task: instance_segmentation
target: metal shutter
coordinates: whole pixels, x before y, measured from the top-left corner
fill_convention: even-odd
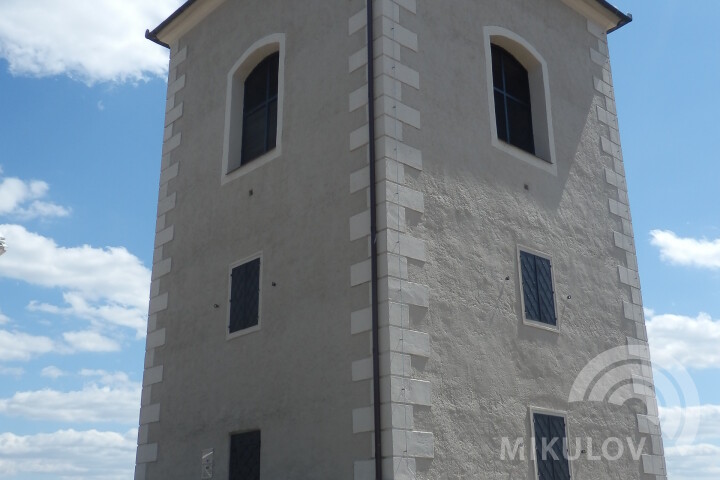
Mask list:
[[[260,259],[258,258],[242,265],[233,268],[231,275],[230,319],[229,326],[229,332],[231,333],[257,325],[259,316],[259,288],[260,266]]]
[[[520,253],[521,261],[522,283],[524,300],[525,314],[526,319],[540,321],[540,308],[538,298],[538,286],[536,270],[535,255],[521,251]]]
[[[556,325],[556,321],[551,264],[548,259],[522,251],[520,251],[522,279],[523,295],[525,310],[525,318],[551,325]]]
[[[231,436],[230,461],[230,480],[260,480],[260,459],[261,437],[260,431],[254,431],[233,435]]]
[[[535,435],[535,453],[539,480],[570,480],[569,466],[565,444],[567,443],[566,435],[565,420],[563,417],[535,413],[533,416]],[[552,447],[548,448],[543,459],[543,446],[549,446],[552,442]]]
[[[551,325],[556,325],[556,320],[554,302],[554,293],[552,280],[551,265],[550,260],[535,255],[535,261],[537,277],[539,314],[540,314],[539,321]]]

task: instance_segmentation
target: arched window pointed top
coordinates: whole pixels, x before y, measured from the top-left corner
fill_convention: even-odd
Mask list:
[[[513,32],[501,27],[488,26],[484,27],[488,97],[491,117],[491,142],[493,146],[514,157],[554,174],[557,174],[550,96],[550,90],[547,64],[537,50],[527,41]]]
[[[285,34],[279,33],[270,35],[254,43],[235,63],[228,73],[227,81],[226,108],[221,181],[222,185],[265,165],[264,164],[282,155],[284,86]]]
[[[242,148],[240,164],[244,165],[276,147],[279,53],[277,52],[268,56],[257,65],[244,82],[243,118],[242,127]]]
[[[496,45],[491,45],[496,122],[498,138],[503,141],[535,155],[535,150],[532,120],[532,111],[528,72],[518,60],[505,49]]]

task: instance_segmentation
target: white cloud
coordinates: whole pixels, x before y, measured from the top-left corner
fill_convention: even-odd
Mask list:
[[[662,230],[651,230],[651,243],[660,249],[661,259],[675,265],[699,267],[699,268],[720,269],[720,239],[710,240],[678,237],[674,232]]]
[[[82,369],[78,374],[84,377],[97,378],[100,383],[104,385],[109,385],[131,387],[138,387],[140,385],[130,380],[129,376],[124,372],[109,372],[105,370],[97,369]]]
[[[5,178],[0,178],[0,216],[7,215],[27,219],[42,217],[64,217],[70,215],[70,210],[66,208],[53,203],[42,200],[49,193],[49,186],[46,182],[37,180],[26,181],[16,178],[9,177]]]
[[[88,330],[88,331],[67,332],[63,333],[63,337],[73,351],[88,352],[114,352],[120,350],[120,345],[113,340],[95,331]]]
[[[695,445],[691,447],[674,447],[667,449],[665,453],[668,472],[668,478],[675,480],[717,480],[720,476],[720,465],[717,460],[720,455],[720,447],[709,445]]]
[[[10,278],[45,287],[62,289],[66,305],[58,306],[35,302],[29,305],[29,309],[55,314],[72,315],[89,320],[97,326],[121,326],[134,329],[139,338],[145,334],[146,317],[150,284],[150,272],[139,259],[122,247],[97,248],[86,245],[75,247],[60,247],[51,239],[28,231],[21,225],[0,225],[0,229],[11,247],[0,262],[0,277]]]
[[[86,431],[78,431],[70,429],[50,433],[22,436],[11,433],[0,433],[0,478],[13,477],[26,478],[34,474],[52,475],[52,478],[72,478],[118,480],[128,480],[133,474],[137,434],[137,428],[124,433],[92,430]]]
[[[44,368],[43,368],[41,372],[41,376],[56,379],[60,377],[65,375],[66,374],[62,370],[55,366],[48,366]]]
[[[651,310],[646,310],[646,324],[653,361],[660,365],[672,365],[672,359],[679,361],[684,367],[701,369],[708,368],[720,368],[720,320],[713,320],[707,313],[701,313],[696,317],[668,314],[656,314]]]
[[[665,452],[670,477],[679,480],[715,480],[720,477],[720,465],[717,460],[720,456],[720,405],[702,405],[686,408],[676,407],[666,408],[660,407],[660,415],[661,425],[664,431],[677,430],[682,422],[694,421],[698,423],[699,430],[695,438],[684,439],[692,443],[670,446],[666,445]]]
[[[698,424],[698,431],[694,438],[679,438],[677,443],[682,444],[692,444],[714,442],[720,441],[720,405],[698,405],[689,407],[660,407],[659,411],[662,429],[666,431],[681,431],[680,425],[684,422],[692,422]]]
[[[153,28],[182,4],[184,0],[95,0],[88,2],[73,0],[3,0],[0,4],[0,56],[6,58],[13,74],[40,77],[58,75],[66,75],[89,84],[108,81],[117,82],[136,81],[155,76],[165,76],[169,57],[167,50],[143,38],[146,28]]]
[[[145,318],[146,306],[135,308],[124,305],[110,304],[95,306],[89,304],[82,294],[68,292],[63,294],[63,298],[67,305],[66,307],[61,307],[54,305],[32,301],[28,306],[29,310],[57,315],[74,316],[88,320],[105,322],[112,325],[120,326],[130,328],[137,330],[138,338],[145,334]]]
[[[0,311],[0,325],[2,325],[7,324],[10,320],[10,318],[3,314],[1,310]]]
[[[30,359],[35,356],[51,352],[56,348],[55,344],[49,337],[37,336],[19,332],[12,332],[4,330],[0,330],[0,361],[25,361]]]
[[[34,420],[81,423],[102,422],[113,422],[131,425],[137,424],[141,392],[141,383],[130,381],[126,374],[121,372],[113,374],[102,371],[102,374],[83,375],[94,379],[80,390],[65,392],[49,389],[21,392],[16,392],[12,397],[0,399],[0,413],[6,415]]]
[[[81,352],[101,353],[106,352],[116,352],[121,350],[120,344],[114,340],[92,330],[66,332],[62,334],[63,340],[56,340],[43,336],[38,336],[16,331],[0,330],[0,361],[27,361],[38,356],[51,353],[62,354],[71,354]],[[44,369],[42,375],[52,377],[51,373],[47,375]]]
[[[701,456],[712,455],[720,458],[720,446],[709,444],[697,444],[693,445],[686,445],[671,447],[665,450],[666,456],[675,457]]]

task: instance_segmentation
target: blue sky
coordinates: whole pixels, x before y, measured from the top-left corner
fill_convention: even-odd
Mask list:
[[[7,238],[8,252],[0,258],[0,479],[88,478],[132,479],[144,346],[143,328],[146,319],[165,100],[167,51],[143,39],[144,28],[154,26],[181,4],[180,0],[137,1],[96,0],[89,8],[71,0],[7,0],[0,4],[0,233]],[[668,465],[673,479],[720,479],[720,257],[720,213],[717,194],[720,160],[714,141],[720,137],[720,100],[715,93],[720,82],[720,37],[715,33],[720,4],[714,1],[624,0],[617,5],[634,14],[635,21],[609,37],[623,147],[653,360],[661,363],[672,357],[679,359],[698,385],[699,405],[667,405],[662,418],[670,427],[682,417],[699,419],[702,427],[694,444],[675,448],[668,439]]]

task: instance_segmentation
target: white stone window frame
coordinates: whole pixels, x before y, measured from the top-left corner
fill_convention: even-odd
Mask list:
[[[484,34],[486,75],[491,132],[491,145],[496,148],[524,162],[557,176],[557,168],[548,70],[547,63],[536,49],[522,37],[507,29],[497,26],[486,26],[483,30]],[[536,153],[534,155],[499,139],[497,132],[492,65],[492,53],[491,48],[493,44],[503,48],[515,57],[527,69],[529,78],[534,141]]]
[[[226,106],[223,149],[221,179],[221,186],[243,176],[265,165],[282,154],[285,65],[285,33],[275,33],[267,36],[255,42],[251,47],[247,49],[230,70],[227,77]],[[229,171],[231,159],[241,155],[242,143],[244,82],[256,66],[266,58],[276,52],[279,53],[278,78],[277,119],[276,146],[262,155],[245,164]]]
[[[552,256],[548,254],[522,245],[518,245],[516,254],[517,268],[519,282],[520,304],[520,314],[524,325],[533,327],[557,333],[559,333],[561,324],[561,318],[559,314],[557,299],[558,298],[556,286],[554,262]],[[553,303],[555,311],[556,325],[551,325],[527,318],[525,314],[525,301],[523,285],[522,267],[521,252],[525,252],[549,260],[551,267],[551,277],[553,292]]]
[[[262,323],[262,294],[264,261],[262,250],[252,255],[230,264],[228,271],[228,285],[227,290],[228,294],[227,301],[227,312],[225,326],[226,340],[230,340],[260,331]],[[257,259],[260,259],[260,264],[258,284],[258,323],[256,325],[230,333],[231,311],[232,285],[232,272],[234,268],[250,262]]]
[[[538,468],[536,455],[535,444],[536,438],[534,424],[534,417],[535,413],[554,416],[563,418],[565,422],[565,433],[567,441],[567,448],[570,449],[570,425],[567,411],[544,408],[530,405],[528,408],[530,427],[530,445],[531,451],[529,452],[532,459],[535,474],[534,478],[539,478]],[[571,480],[573,478],[573,468],[571,456],[571,452],[568,451],[568,467]]]

